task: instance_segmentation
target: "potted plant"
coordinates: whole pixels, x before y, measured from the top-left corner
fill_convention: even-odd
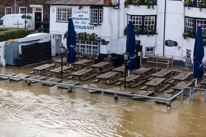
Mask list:
[[[128,25],[124,28],[124,35],[126,36],[127,35]]]
[[[21,17],[21,18],[25,18],[26,16],[24,13]]]
[[[153,10],[154,9],[155,1],[153,0],[145,0],[145,3],[147,3],[148,9],[152,6]]]
[[[27,19],[31,19],[32,17],[29,15],[26,16]]]
[[[206,45],[206,32],[203,31],[202,33],[204,44],[205,47]]]
[[[126,9],[128,6],[129,0],[125,0],[124,5]]]
[[[87,41],[87,33],[85,32],[82,34],[80,34],[80,39],[85,41],[86,39]]]
[[[140,33],[140,29],[138,27],[134,27],[134,31],[136,35],[139,35]]]
[[[193,32],[189,29],[187,29],[183,34],[184,39],[187,39],[192,33]]]
[[[94,41],[95,39],[95,33],[92,33],[92,34],[88,36],[89,41]]]
[[[141,0],[132,0],[132,4],[135,5],[139,6],[141,4]]]
[[[189,10],[189,6],[191,6],[193,2],[191,1],[193,0],[186,0],[184,3],[186,7],[187,5]]]
[[[145,30],[145,34],[149,35],[153,35],[155,33],[154,29],[153,29],[149,27],[148,26]]]
[[[201,11],[203,9],[201,8],[206,8],[206,0],[201,0],[203,1],[198,3],[198,4],[200,8]]]

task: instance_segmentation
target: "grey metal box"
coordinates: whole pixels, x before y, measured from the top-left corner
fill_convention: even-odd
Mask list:
[[[10,65],[14,65],[15,63],[15,59],[18,58],[19,58],[19,42],[13,42],[11,43],[5,42],[5,56],[6,64]]]

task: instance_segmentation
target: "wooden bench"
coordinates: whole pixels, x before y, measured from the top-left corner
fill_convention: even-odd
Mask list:
[[[154,63],[163,64],[167,65],[167,69],[168,69],[170,64],[172,64],[172,58],[170,57],[156,56],[152,55],[148,57],[148,61],[146,61],[147,63],[147,67],[149,63]]]

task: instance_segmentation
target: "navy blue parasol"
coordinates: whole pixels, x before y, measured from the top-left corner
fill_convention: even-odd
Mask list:
[[[76,36],[73,23],[72,19],[70,17],[68,24],[67,40],[67,62],[70,64],[74,62],[75,62],[76,58],[76,53],[74,49],[76,46]]]
[[[194,51],[193,56],[194,66],[194,70],[193,74],[194,78],[201,78],[204,73],[203,67],[204,65],[202,62],[202,60],[204,56],[204,45],[203,40],[201,27],[199,26],[198,25],[197,32],[195,40]]]
[[[127,32],[126,48],[126,52],[129,52],[130,53],[129,56],[127,60],[127,67],[128,65],[127,69],[131,70],[135,68],[136,68],[136,63],[134,53],[135,55],[136,49],[136,45],[135,34],[133,25],[131,21],[130,20]]]

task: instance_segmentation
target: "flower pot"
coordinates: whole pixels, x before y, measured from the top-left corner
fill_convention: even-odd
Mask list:
[[[109,6],[111,2],[111,0],[104,0],[104,5]]]

